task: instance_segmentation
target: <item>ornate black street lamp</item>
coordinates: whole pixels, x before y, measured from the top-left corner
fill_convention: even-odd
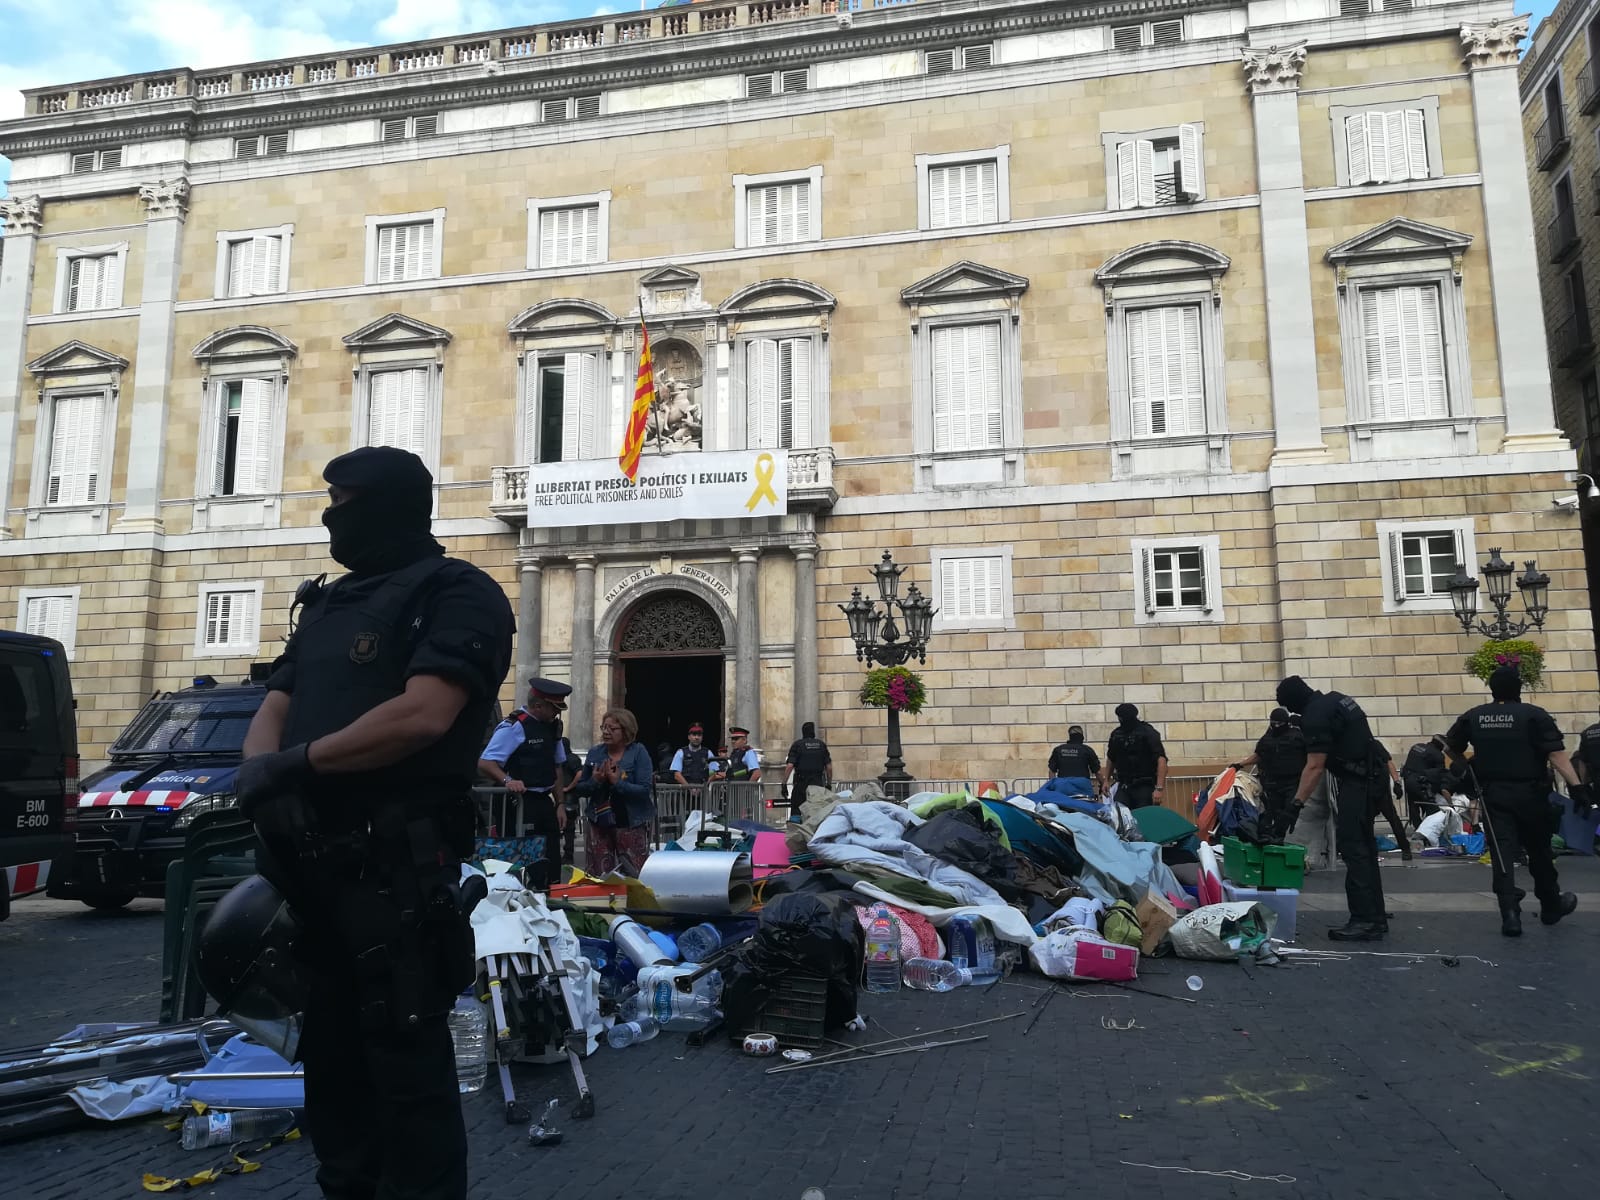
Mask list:
[[[904,598],[898,597],[899,581],[907,568],[895,564],[889,551],[885,551],[879,564],[872,569],[880,595],[876,601],[863,595],[859,587],[854,588],[849,603],[837,605],[846,615],[859,662],[870,662],[886,667],[901,666],[914,657],[923,664],[935,611],[932,601],[911,583]],[[887,755],[884,772],[878,779],[886,785],[908,783],[912,777],[904,770],[899,725],[899,711],[891,703],[888,708]]]
[[[1491,548],[1489,560],[1480,568],[1487,583],[1488,596],[1497,611],[1493,621],[1476,620],[1479,581],[1467,574],[1464,565],[1459,564],[1448,585],[1455,614],[1465,632],[1475,629],[1486,638],[1501,640],[1519,636],[1531,628],[1542,628],[1548,609],[1547,594],[1550,580],[1548,575],[1538,571],[1534,561],[1525,561],[1525,572],[1514,582],[1521,593],[1527,620],[1511,620],[1507,614],[1515,566],[1501,558],[1499,548]]]

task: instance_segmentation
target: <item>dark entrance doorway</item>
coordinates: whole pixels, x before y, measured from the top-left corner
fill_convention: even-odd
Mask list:
[[[615,648],[618,665],[613,683],[613,694],[639,721],[639,740],[657,761],[663,746],[678,749],[686,744],[688,727],[697,721],[705,727],[705,744],[715,749],[722,741],[724,657],[722,624],[714,612],[699,598],[684,592],[663,592],[644,598],[621,623]]]

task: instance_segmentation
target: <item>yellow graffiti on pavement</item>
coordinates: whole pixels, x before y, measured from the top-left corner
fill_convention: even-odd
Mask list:
[[[1263,1086],[1237,1075],[1224,1077],[1223,1083],[1229,1090],[1221,1093],[1193,1098],[1182,1098],[1179,1103],[1194,1106],[1219,1104],[1234,1101],[1241,1101],[1270,1112],[1281,1111],[1281,1106],[1273,1102],[1269,1097],[1304,1094],[1324,1085],[1329,1081],[1320,1077],[1309,1075],[1272,1078],[1269,1086]]]
[[[1497,1078],[1506,1078],[1526,1072],[1540,1071],[1575,1080],[1588,1081],[1590,1077],[1574,1071],[1563,1069],[1565,1064],[1576,1062],[1584,1055],[1581,1047],[1569,1044],[1549,1043],[1496,1042],[1479,1045],[1477,1049],[1482,1053],[1506,1065],[1492,1071]]]

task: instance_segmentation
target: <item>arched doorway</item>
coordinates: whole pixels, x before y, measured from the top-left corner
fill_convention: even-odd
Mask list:
[[[616,665],[612,694],[639,719],[639,740],[656,759],[662,745],[676,749],[686,744],[688,727],[697,721],[705,727],[705,744],[714,748],[721,744],[724,678],[724,630],[721,620],[706,602],[683,590],[659,591],[641,598],[618,624],[614,652]]]

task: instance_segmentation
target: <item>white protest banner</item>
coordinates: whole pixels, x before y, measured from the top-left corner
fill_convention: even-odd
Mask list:
[[[779,449],[691,453],[642,457],[637,482],[630,484],[613,458],[530,465],[527,489],[529,527],[551,527],[782,515],[787,512],[787,451]]]

